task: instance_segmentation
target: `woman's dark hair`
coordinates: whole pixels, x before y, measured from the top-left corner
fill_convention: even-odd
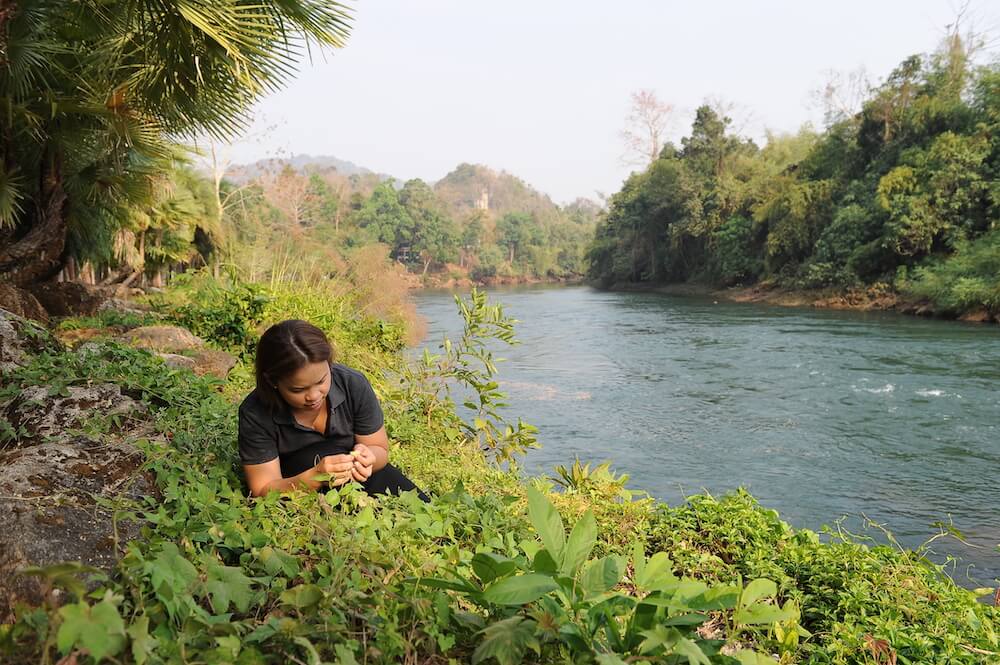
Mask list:
[[[277,382],[309,363],[327,362],[333,360],[333,352],[331,346],[322,330],[312,324],[302,320],[286,320],[272,326],[263,334],[258,342],[255,363],[257,393],[263,403],[273,410],[280,408],[283,401],[276,389]]]

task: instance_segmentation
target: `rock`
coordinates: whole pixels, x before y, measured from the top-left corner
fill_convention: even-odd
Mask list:
[[[0,375],[27,364],[31,356],[44,351],[50,351],[55,352],[60,350],[60,345],[46,329],[34,322],[12,313],[4,309],[0,309]]]
[[[17,574],[25,567],[40,567],[73,560],[111,573],[126,543],[140,536],[140,524],[128,520],[114,521],[113,510],[95,500],[137,499],[155,493],[153,478],[139,470],[144,458],[140,450],[122,442],[102,443],[83,437],[64,438],[0,453],[0,555],[0,623],[10,623],[16,602],[38,605],[43,601],[44,588],[40,578]]]
[[[961,321],[986,323],[991,321],[991,315],[987,310],[983,309],[964,312],[959,318]]]
[[[80,428],[90,419],[102,419],[106,425],[108,433],[123,433],[147,414],[146,406],[121,393],[120,387],[114,384],[106,383],[87,386],[67,386],[65,395],[53,395],[48,386],[29,386],[7,406],[3,415],[14,428],[23,432],[18,443],[19,447],[43,442],[54,437],[64,436],[68,430]]]
[[[107,504],[124,498],[137,499],[157,492],[151,476],[141,470],[143,453],[124,439],[147,427],[147,407],[121,392],[120,386],[107,383],[85,386],[68,386],[63,394],[55,394],[49,386],[30,386],[4,408],[3,416],[20,434],[0,452],[0,623],[9,621],[15,601],[36,605],[43,601],[44,586],[39,578],[17,574],[20,569],[73,561],[111,572],[125,543],[140,536],[140,524],[123,520],[115,524],[113,510]],[[102,429],[100,442],[76,432],[89,421]]]
[[[47,282],[31,285],[28,289],[38,300],[48,312],[50,316],[89,316],[94,314],[106,296],[97,289],[75,282]]]
[[[0,307],[21,317],[47,324],[49,319],[48,313],[35,296],[25,290],[6,283],[0,283]]]
[[[165,325],[163,326],[146,326],[133,329],[124,334],[122,338],[125,342],[137,348],[169,353],[178,353],[204,347],[206,342],[183,327]]]
[[[179,369],[190,369],[194,371],[196,363],[195,359],[191,357],[177,354],[167,353],[156,353],[156,355],[164,359],[166,365],[172,368]]]
[[[113,297],[106,300],[100,304],[97,311],[114,311],[131,314],[140,315],[144,315],[152,309],[145,305],[121,298]]]
[[[228,353],[214,349],[204,348],[196,351],[193,355],[194,364],[193,368],[194,372],[200,376],[208,374],[224,380],[238,361],[236,357]]]
[[[78,329],[58,330],[54,333],[56,338],[63,344],[71,349],[76,347],[82,343],[92,339],[103,337],[107,337],[115,331],[103,328],[80,328]]]

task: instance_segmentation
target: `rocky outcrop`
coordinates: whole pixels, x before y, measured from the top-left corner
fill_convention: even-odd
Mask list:
[[[146,425],[147,407],[122,393],[118,386],[110,384],[71,386],[57,393],[46,386],[30,386],[3,409],[3,416],[18,433],[16,440],[0,451],[0,576],[0,622],[8,621],[15,602],[39,604],[45,587],[39,578],[17,574],[22,569],[72,561],[110,572],[126,543],[139,536],[140,524],[126,520],[115,521],[113,505],[155,493],[152,477],[141,471],[143,454],[129,442]],[[101,435],[92,437],[82,433],[84,424]]]
[[[229,373],[237,363],[237,358],[229,353],[209,348],[203,348],[197,350],[192,353],[192,357],[194,361],[193,371],[200,376],[209,375],[225,380]]]
[[[184,328],[176,326],[163,325],[161,326],[144,326],[130,330],[122,336],[122,340],[134,347],[158,352],[171,353],[179,353],[205,347],[205,341]]]
[[[147,326],[133,329],[124,334],[121,339],[130,345],[152,351],[163,357],[168,364],[174,367],[189,366],[197,375],[211,375],[224,380],[237,362],[237,358],[229,353],[207,347],[206,342],[184,328],[164,325],[165,326]],[[177,356],[190,358],[192,362],[188,364]]]
[[[6,283],[0,283],[0,307],[21,317],[34,320],[43,323],[47,323],[49,319],[48,313],[35,296],[25,290]]]
[[[126,519],[115,524],[114,510],[97,502],[97,498],[110,501],[147,496],[154,492],[152,479],[139,471],[143,458],[138,450],[126,444],[97,442],[84,437],[74,437],[0,453],[0,466],[4,471],[0,486],[0,621],[7,622],[17,601],[36,606],[43,601],[44,586],[40,579],[18,574],[26,567],[42,567],[63,562],[77,562],[108,572],[112,570],[125,544],[139,536],[140,525]]]
[[[18,367],[25,365],[29,360],[31,355],[46,351],[57,351],[61,348],[59,344],[46,329],[34,322],[24,318],[4,309],[0,309],[0,376]]]
[[[98,308],[107,298],[106,294],[96,288],[75,282],[45,282],[30,286],[29,289],[51,316],[61,317],[72,316],[89,316],[94,314]]]
[[[37,443],[64,435],[69,431],[80,428],[88,421],[99,419],[105,420],[103,430],[110,434],[120,434],[130,429],[130,423],[142,422],[148,411],[144,405],[121,393],[121,388],[113,384],[99,384],[88,386],[68,386],[59,394],[53,395],[47,386],[29,386],[5,409],[5,417],[12,426],[21,432],[19,439],[22,443]]]

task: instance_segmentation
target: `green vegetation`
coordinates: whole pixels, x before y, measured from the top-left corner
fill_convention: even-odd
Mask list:
[[[136,516],[147,525],[110,576],[92,575],[90,588],[77,581],[86,574],[69,565],[38,570],[53,590],[42,608],[21,607],[15,623],[0,627],[0,649],[5,663],[54,662],[63,654],[79,662],[162,663],[522,663],[811,663],[979,663],[1000,653],[997,609],[981,604],[918,554],[887,545],[870,547],[844,535],[795,531],[743,492],[720,499],[702,496],[671,508],[632,490],[605,465],[559,467],[552,479],[525,480],[492,460],[513,460],[533,440],[528,426],[510,427],[496,418],[495,364],[483,340],[513,341],[510,318],[478,294],[461,304],[466,334],[407,368],[401,356],[400,326],[364,314],[364,303],[352,295],[333,295],[313,287],[212,282],[204,273],[168,291],[158,306],[164,319],[187,321],[221,347],[244,355],[226,384],[169,368],[151,354],[108,342],[91,345],[85,353],[42,353],[0,388],[0,405],[29,385],[64,386],[111,380],[149,407],[154,431],[139,441],[161,495],[118,507],[121,517]],[[366,370],[383,402],[395,462],[435,497],[429,505],[409,496],[371,500],[352,486],[330,492],[247,498],[235,451],[235,403],[252,385],[244,334],[293,315],[309,318],[329,332],[343,361]],[[471,423],[459,419],[447,388],[458,381],[480,398]],[[97,421],[87,431],[102,437]],[[1,427],[7,440],[19,434]]]
[[[4,40],[0,79],[0,122],[3,126],[0,188],[0,277],[21,285],[41,281],[86,262],[103,267],[145,269],[158,274],[166,264],[209,254],[217,240],[219,204],[212,187],[183,167],[189,152],[176,141],[201,135],[230,137],[245,127],[253,103],[286,81],[305,45],[341,46],[348,32],[349,13],[342,4],[309,0],[253,3],[176,3],[86,0],[72,3],[45,0],[6,6],[0,19]]]
[[[929,299],[938,310],[956,313],[977,309],[1000,315],[997,297],[1000,280],[996,222],[1000,208],[1000,114],[1000,67],[973,67],[968,55],[976,45],[965,42],[955,29],[937,53],[907,58],[868,98],[857,114],[834,113],[822,134],[805,129],[795,136],[770,136],[762,148],[732,132],[729,117],[706,105],[698,109],[690,134],[677,147],[667,144],[643,172],[633,174],[613,198],[589,251],[589,278],[599,284],[700,281],[723,285],[764,283],[793,288],[860,288],[890,284],[912,297]]]
[[[484,167],[462,164],[432,186],[417,178],[403,183],[371,176],[344,175],[332,168],[306,167],[299,172],[287,163],[270,164],[277,172],[263,171],[250,178],[237,170],[233,182],[224,181],[223,225],[229,240],[226,258],[262,280],[281,270],[290,257],[315,267],[315,272],[335,272],[346,256],[360,248],[380,247],[382,261],[388,257],[431,284],[456,279],[487,281],[498,279],[564,279],[582,276],[585,269],[584,255],[599,210],[596,204],[581,200],[562,208],[507,173],[497,174]]]

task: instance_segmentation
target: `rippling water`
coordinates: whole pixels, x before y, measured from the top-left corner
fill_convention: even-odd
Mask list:
[[[556,464],[610,460],[617,472],[631,475],[630,484],[672,504],[698,492],[722,493],[745,485],[765,506],[775,508],[792,525],[815,529],[845,516],[857,527],[863,515],[883,524],[910,548],[935,535],[934,521],[953,522],[974,548],[946,538],[932,543],[938,558],[961,557],[952,573],[962,584],[991,583],[1000,572],[1000,327],[928,320],[883,313],[842,312],[719,302],[701,298],[595,291],[585,287],[496,290],[489,294],[517,318],[518,347],[499,349],[501,387],[509,395],[510,413],[538,426],[543,448],[529,453],[523,466],[529,474],[548,474]],[[450,293],[424,292],[414,296],[419,310],[429,321],[428,347],[434,349],[444,333],[456,338],[462,327]]]

